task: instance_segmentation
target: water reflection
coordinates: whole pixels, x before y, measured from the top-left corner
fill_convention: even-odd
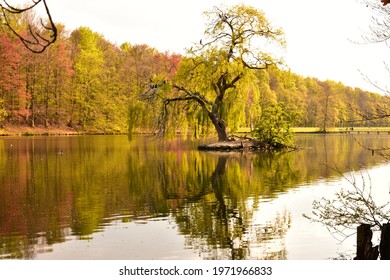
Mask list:
[[[381,163],[382,159],[361,148],[351,136],[318,136],[310,135],[298,137],[298,144],[306,148],[302,151],[282,154],[236,153],[223,154],[196,151],[197,142],[180,140],[166,142],[146,141],[143,137],[128,143],[126,136],[0,138],[0,258],[19,258],[30,259],[52,251],[54,244],[67,244],[71,240],[92,240],[97,232],[107,232],[107,228],[118,220],[123,224],[156,223],[163,220],[173,224],[177,231],[177,241],[184,237],[183,250],[175,258],[186,258],[184,251],[190,250],[202,259],[286,259],[285,235],[294,222],[288,209],[277,209],[271,213],[263,213],[262,207],[280,195],[305,184],[323,179],[328,180],[337,178],[338,174],[328,167],[336,164],[343,172]],[[125,256],[120,251],[124,249],[113,240],[107,238],[100,241],[106,258],[136,258],[136,251]],[[360,141],[368,145],[389,146],[387,136],[361,136]],[[127,237],[130,243],[133,237],[130,233]]]

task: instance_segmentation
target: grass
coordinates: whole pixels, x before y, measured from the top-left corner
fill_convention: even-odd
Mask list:
[[[328,127],[326,131],[330,133],[390,133],[390,127],[354,127],[353,129],[350,127]],[[322,133],[321,129],[317,127],[293,127],[292,130],[295,133]]]
[[[295,133],[319,133],[321,132],[320,128],[316,127],[294,127],[290,129],[292,130],[291,131]]]
[[[349,127],[333,127],[327,129],[327,132],[332,133],[348,133],[346,132],[353,133],[390,133],[390,127],[354,127],[353,130]],[[290,129],[293,131],[291,132],[298,133],[322,133],[322,128],[314,127],[294,127]],[[237,133],[244,134],[249,134],[250,132],[250,128],[241,128],[239,129],[238,129]]]

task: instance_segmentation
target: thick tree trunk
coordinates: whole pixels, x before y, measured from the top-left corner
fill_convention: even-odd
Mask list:
[[[228,135],[227,132],[227,128],[225,122],[221,119],[214,113],[209,113],[209,116],[217,132],[218,136],[218,141],[222,142],[225,141],[229,141]]]

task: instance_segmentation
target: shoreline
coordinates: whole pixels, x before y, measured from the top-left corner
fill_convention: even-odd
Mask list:
[[[0,130],[0,136],[4,137],[15,136],[49,136],[70,135],[80,135],[81,133],[74,130],[69,129],[53,128],[40,128],[20,127],[5,127],[1,129]]]
[[[34,128],[26,126],[6,126],[0,129],[0,137],[8,137],[12,136],[16,137],[31,136],[66,136],[89,135],[106,135],[125,134],[125,133],[120,132],[114,133],[116,132],[107,132],[95,130],[91,130],[79,131],[75,129],[67,127],[52,127],[48,128],[40,127],[36,127]]]
[[[66,136],[89,135],[123,135],[128,133],[125,132],[100,131],[96,129],[84,130],[76,130],[76,129],[64,126],[62,127],[51,127],[47,128],[41,127],[36,127],[34,128],[26,126],[6,126],[0,129],[0,137],[19,136]],[[295,127],[291,129],[294,135],[295,134],[365,134],[375,133],[376,134],[390,134],[390,127],[355,127],[354,129],[346,128],[329,128],[326,133],[320,130],[319,128],[309,127],[305,128]],[[251,133],[245,129],[241,129],[236,133],[241,134],[246,134]]]

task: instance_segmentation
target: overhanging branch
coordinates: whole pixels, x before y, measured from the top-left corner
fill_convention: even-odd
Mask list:
[[[58,32],[53,20],[49,9],[47,5],[46,0],[33,0],[31,5],[29,5],[23,8],[19,8],[9,4],[8,2],[4,0],[5,5],[0,3],[1,13],[4,19],[4,23],[12,32],[16,37],[18,37],[26,48],[34,53],[42,53],[48,47],[56,41]],[[45,24],[41,19],[40,24],[41,30],[34,29],[30,23],[27,25],[27,29],[28,35],[23,35],[14,28],[11,23],[9,18],[9,14],[21,14],[33,9],[40,3],[42,3],[44,7],[47,17],[48,22]],[[44,35],[42,34],[47,32],[48,34]]]

